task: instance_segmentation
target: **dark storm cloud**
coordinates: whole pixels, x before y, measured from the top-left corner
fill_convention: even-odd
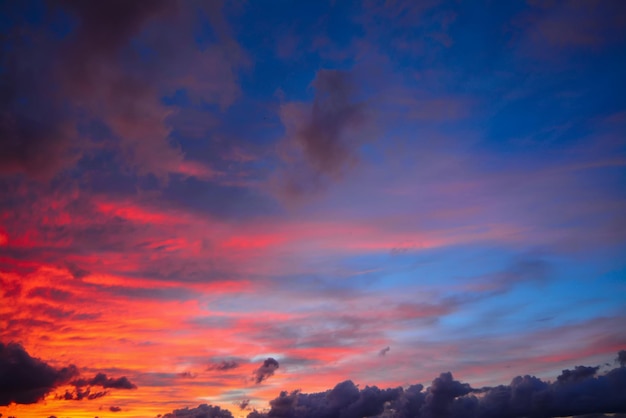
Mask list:
[[[599,368],[579,366],[571,370],[564,370],[555,382],[547,382],[530,375],[515,377],[509,385],[474,389],[468,384],[454,380],[452,373],[443,373],[433,381],[430,387],[425,390],[422,385],[414,385],[406,389],[400,388],[382,390],[376,387],[367,387],[360,389],[350,381],[340,383],[334,389],[319,393],[281,392],[280,396],[270,402],[270,411],[266,413],[252,411],[247,418],[352,418],[367,416],[394,418],[503,418],[585,416],[599,418],[605,414],[626,412],[626,367],[616,368],[600,376],[595,376]]]
[[[138,387],[132,383],[124,376],[117,378],[109,378],[106,374],[102,373],[98,373],[91,379],[81,379],[75,380],[72,384],[77,387],[92,386],[100,386],[107,389],[135,389]]]
[[[36,403],[56,387],[65,383],[78,374],[77,368],[73,365],[60,369],[56,369],[42,361],[29,355],[20,344],[12,343],[4,344],[0,342],[0,405],[7,405],[13,402],[23,404]]]
[[[214,363],[207,366],[206,370],[209,371],[226,371],[234,369],[239,367],[239,363],[233,360],[225,360],[218,363]]]
[[[219,408],[221,407],[204,404],[202,404],[195,408],[185,408],[172,411],[174,412],[163,415],[162,418],[233,418],[233,415],[229,411]]]
[[[274,375],[275,371],[279,368],[279,363],[275,359],[271,358],[267,358],[259,368],[255,370],[254,374],[255,378],[254,379],[256,384],[259,384],[270,377]]]

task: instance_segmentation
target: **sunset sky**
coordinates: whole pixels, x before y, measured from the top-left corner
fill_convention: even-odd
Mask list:
[[[150,417],[205,403],[230,411],[236,418],[267,409],[281,391],[323,392],[344,381],[387,388],[431,383],[443,371],[475,388],[508,384],[519,374],[554,382],[562,370],[585,364],[608,373],[626,342],[626,1],[521,1],[308,1],[7,0],[0,4],[0,376],[0,411],[3,417]],[[23,372],[25,390],[14,389]]]

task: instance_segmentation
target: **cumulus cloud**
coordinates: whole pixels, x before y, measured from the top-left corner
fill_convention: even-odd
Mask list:
[[[263,363],[259,368],[254,371],[254,379],[256,384],[259,384],[270,377],[274,375],[275,371],[280,367],[278,361],[273,358],[269,357]]]
[[[21,345],[16,343],[0,344],[0,405],[7,405],[11,403],[26,404],[36,403],[56,388],[65,384],[74,385],[74,390],[67,390],[63,393],[54,395],[57,399],[70,400],[92,400],[100,398],[110,393],[105,389],[133,389],[137,387],[125,377],[115,378],[108,378],[106,374],[100,373],[90,379],[78,378],[79,372],[76,366],[72,365],[61,368],[55,368],[40,359],[31,357]],[[91,386],[99,386],[106,390],[94,390]]]
[[[557,376],[557,381],[561,383],[573,382],[590,377],[594,376],[600,367],[576,366],[573,371],[567,369],[562,371],[561,375]]]
[[[585,416],[589,418],[598,418],[611,414],[622,414],[626,412],[626,367],[620,367],[598,376],[598,367],[577,366],[572,370],[564,370],[553,383],[528,375],[515,377],[510,384],[477,389],[454,379],[451,373],[443,373],[432,381],[431,386],[426,389],[420,384],[406,388],[380,389],[374,386],[360,389],[351,381],[346,381],[325,392],[308,394],[298,392],[281,392],[279,396],[270,402],[270,410],[266,413],[255,411],[248,414],[248,418],[354,418],[358,417],[403,418],[503,418]]]
[[[227,410],[221,409],[221,407],[204,404],[202,404],[195,408],[186,408],[174,410],[172,413],[168,413],[162,416],[162,418],[229,418],[233,418],[233,415]]]
[[[14,343],[0,344],[0,405],[7,405],[11,403],[27,404],[36,403],[56,387],[65,383],[78,374],[77,368],[72,365],[59,369],[54,368],[41,360],[30,356],[21,345]]]

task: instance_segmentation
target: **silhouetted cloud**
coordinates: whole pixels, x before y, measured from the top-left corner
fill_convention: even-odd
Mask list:
[[[388,346],[384,348],[379,351],[378,355],[380,356],[384,356],[390,351],[390,347]]]
[[[121,410],[121,408],[117,406],[110,406],[109,409],[109,411],[114,412],[120,412]]]
[[[172,411],[174,412],[163,415],[162,418],[179,418],[183,417],[188,418],[233,418],[233,416],[230,412],[219,407],[205,404],[202,404],[195,408],[185,408]]]
[[[39,359],[30,356],[21,345],[14,343],[0,344],[0,405],[7,405],[13,402],[23,404],[36,403],[56,387],[67,382],[79,373],[77,368],[72,365],[57,370]]]
[[[617,361],[621,367],[625,367],[626,365],[626,350],[621,350],[618,352]]]
[[[307,394],[296,391],[289,393],[284,391],[270,403],[270,409],[266,414],[255,410],[248,414],[248,418],[354,418],[358,417],[413,418],[503,418],[585,416],[589,418],[601,418],[605,414],[626,412],[626,367],[616,368],[601,376],[596,376],[599,367],[576,366],[573,370],[564,370],[555,382],[547,382],[529,375],[515,377],[509,385],[474,389],[468,384],[455,380],[450,372],[440,374],[425,391],[422,385],[413,385],[406,389],[400,388],[382,390],[372,385],[360,390],[352,381],[344,381],[326,392]]]
[[[117,378],[108,378],[106,374],[102,373],[99,373],[91,379],[79,379],[72,382],[73,385],[77,387],[92,386],[100,386],[104,388],[119,389],[136,389],[137,387],[124,376]]]
[[[109,391],[92,391],[92,388],[80,389],[82,388],[77,388],[71,391],[67,389],[64,394],[56,396],[56,399],[70,400],[74,400],[79,401],[86,399],[87,400],[92,400],[100,398],[106,395],[108,395]]]
[[[561,383],[572,382],[594,376],[600,367],[577,366],[574,370],[563,370],[561,374],[557,377],[557,381]]]
[[[259,384],[260,383],[273,375],[275,371],[279,368],[279,363],[275,359],[271,358],[267,358],[259,368],[255,370],[254,374],[255,376],[255,383]]]

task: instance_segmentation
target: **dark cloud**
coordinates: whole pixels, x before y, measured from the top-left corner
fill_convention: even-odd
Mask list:
[[[28,292],[27,297],[31,298],[38,297],[44,299],[62,302],[67,301],[74,295],[70,292],[69,292],[51,287],[35,287]]]
[[[186,408],[175,410],[171,413],[166,414],[161,417],[164,418],[179,418],[183,417],[188,418],[233,418],[233,415],[229,411],[219,408],[221,407],[204,404],[202,404],[195,408]]]
[[[72,275],[75,279],[81,279],[87,277],[90,273],[89,271],[82,268],[81,268],[75,264],[74,263],[66,262],[66,266],[68,270]]]
[[[574,370],[569,370],[567,369],[562,371],[562,374],[557,377],[557,381],[561,383],[573,382],[578,380],[583,379],[594,376],[600,367],[577,366]]]
[[[3,50],[0,60],[3,76],[0,80],[0,174],[22,173],[34,178],[49,179],[61,171],[75,167],[81,159],[94,159],[94,152],[103,157],[102,149],[112,152],[105,157],[124,162],[124,168],[140,174],[152,173],[161,176],[178,170],[183,157],[180,147],[170,141],[171,123],[166,120],[170,110],[160,101],[161,95],[184,87],[208,102],[217,102],[225,108],[239,95],[233,67],[243,63],[243,54],[230,34],[217,4],[185,3],[160,0],[145,2],[129,2],[118,0],[103,2],[83,2],[75,0],[54,0],[49,2],[18,1],[12,5],[0,4],[0,15],[8,16],[10,24],[2,28]],[[211,15],[212,24],[219,25],[220,38],[213,49],[197,49],[189,21],[194,21],[202,8]],[[26,17],[31,12],[34,8],[40,15],[41,22],[35,24]],[[137,52],[140,47],[156,52],[149,59]],[[152,25],[156,22],[163,23],[156,35]],[[65,29],[61,37],[54,28],[61,26]],[[203,68],[212,68],[209,75]]]
[[[274,375],[275,371],[279,368],[279,363],[274,359],[270,357],[266,359],[260,367],[254,371],[255,378],[254,378],[256,385],[262,382],[270,377]]]
[[[214,363],[208,366],[206,370],[209,371],[225,371],[234,369],[239,367],[239,363],[233,360],[225,360],[218,363]]]
[[[248,409],[250,403],[250,399],[245,399],[236,404],[238,406],[240,410],[244,410]]]
[[[621,367],[626,367],[626,350],[621,350],[618,352],[617,361]]]
[[[617,368],[597,377],[598,367],[577,366],[572,370],[564,370],[555,382],[547,382],[533,376],[517,376],[507,385],[477,389],[454,379],[451,373],[441,373],[425,391],[422,385],[411,386],[406,389],[400,388],[382,390],[376,387],[367,387],[360,389],[350,381],[343,382],[327,392],[307,394],[296,391],[289,393],[284,391],[270,403],[270,410],[266,413],[251,411],[247,418],[354,418],[359,417],[418,418],[504,418],[584,416],[588,418],[605,418],[609,413],[621,418],[626,411],[626,367]]]
[[[351,381],[346,381],[336,385],[334,389],[321,393],[305,394],[295,391],[290,393],[283,392],[276,398],[270,402],[271,410],[266,414],[260,414],[257,410],[250,413],[247,418],[259,417],[276,418],[290,417],[296,418],[358,418],[366,416],[375,416],[382,413],[386,403],[396,399],[402,394],[402,388],[381,390],[376,387],[366,387],[361,390]]]
[[[64,94],[83,103],[86,93],[90,95],[95,84],[102,84],[101,73],[95,69],[102,66],[104,61],[113,59],[115,55],[148,20],[164,10],[164,1],[131,3],[117,0],[97,3],[66,0],[58,2],[49,2],[41,10],[45,20],[52,21],[56,9],[59,5],[79,21],[76,31],[63,39],[49,36],[41,29],[33,29],[26,20],[16,19],[14,27],[9,29],[4,40],[12,48],[5,48],[0,61],[3,72],[0,84],[0,174],[21,172],[37,178],[47,178],[75,163],[83,151],[78,143],[74,115],[65,100]],[[55,82],[51,83],[48,77],[54,78]],[[44,70],[47,77],[40,76]],[[18,16],[12,10],[11,16]]]
[[[56,93],[40,74],[44,71],[49,72],[52,59],[45,52],[29,55],[24,51],[32,49],[32,44],[41,37],[34,34],[27,35],[17,30],[3,38],[3,44],[13,48],[3,48],[3,52],[0,56],[0,66],[3,70],[3,74],[0,78],[0,174],[26,173],[36,178],[45,178],[70,165],[77,159],[73,149],[73,133],[68,123],[68,116],[62,106],[54,106],[57,102]],[[44,52],[50,49],[50,45],[43,45],[39,42],[39,49]]]
[[[108,395],[109,391],[92,391],[92,388],[80,389],[82,388],[77,388],[71,391],[67,390],[61,395],[56,396],[57,399],[68,400],[74,400],[78,401],[85,400],[92,400],[100,398],[104,396]]]
[[[67,382],[79,373],[74,365],[59,369],[54,368],[39,359],[30,356],[21,345],[14,343],[0,344],[0,405],[7,405],[11,403],[27,404],[36,403],[56,387]]]
[[[107,389],[135,389],[138,387],[131,382],[124,376],[117,378],[108,378],[106,374],[102,373],[98,373],[91,379],[79,379],[72,382],[73,385],[77,387],[92,386],[100,386]]]
[[[390,347],[388,346],[384,348],[379,351],[378,355],[380,356],[384,356],[390,351]]]
[[[355,101],[356,89],[350,73],[337,70],[320,70],[312,84],[316,91],[316,95],[311,109],[310,118],[300,129],[298,139],[309,161],[318,171],[333,175],[337,173],[354,155],[354,145],[349,138],[344,137],[346,131],[365,122],[366,117],[364,104]]]
[[[109,409],[109,411],[114,412],[120,412],[122,409],[120,407],[116,406],[110,406]]]
[[[358,89],[352,73],[344,71],[321,69],[312,83],[316,95],[311,106],[305,110],[301,109],[294,103],[284,105],[281,111],[281,120],[286,127],[290,142],[302,151],[306,166],[299,164],[289,173],[286,186],[287,194],[295,196],[320,188],[325,181],[340,177],[345,168],[357,160],[357,148],[364,142],[367,135],[363,132],[368,120],[366,104],[358,99]],[[291,156],[286,155],[286,160],[290,160]]]

